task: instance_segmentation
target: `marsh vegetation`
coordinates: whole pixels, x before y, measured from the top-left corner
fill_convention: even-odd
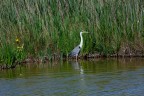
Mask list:
[[[0,63],[8,66],[14,64],[14,62],[20,62],[27,58],[37,58],[44,59],[46,56],[48,60],[54,59],[52,57],[61,58],[66,55],[79,43],[80,39],[79,36],[79,32],[83,30],[90,32],[90,34],[84,37],[84,47],[80,55],[83,55],[97,53],[104,56],[107,56],[115,54],[121,55],[126,54],[135,55],[139,54],[143,57],[144,43],[144,1],[142,0],[81,0],[1,0],[0,3]]]

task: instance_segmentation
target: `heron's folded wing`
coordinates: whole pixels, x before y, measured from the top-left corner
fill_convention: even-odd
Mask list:
[[[79,45],[73,49],[70,53],[69,56],[78,56],[79,52],[80,54],[80,49],[81,49]]]

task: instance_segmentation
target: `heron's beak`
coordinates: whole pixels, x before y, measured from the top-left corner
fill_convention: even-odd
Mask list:
[[[82,31],[82,33],[88,33],[90,32]]]

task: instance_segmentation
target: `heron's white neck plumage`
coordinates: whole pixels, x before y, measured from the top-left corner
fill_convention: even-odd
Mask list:
[[[80,45],[81,49],[83,45],[83,41],[82,32],[80,32],[80,37],[81,39],[79,47]]]

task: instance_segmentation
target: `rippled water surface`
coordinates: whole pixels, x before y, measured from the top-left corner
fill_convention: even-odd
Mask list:
[[[21,66],[17,66],[17,68],[16,69],[8,70],[0,70],[0,96],[143,96],[144,92],[144,59],[140,58],[131,59],[129,58],[127,59],[107,59],[85,60],[79,60],[78,62],[74,61],[65,61],[42,64],[28,64]]]

